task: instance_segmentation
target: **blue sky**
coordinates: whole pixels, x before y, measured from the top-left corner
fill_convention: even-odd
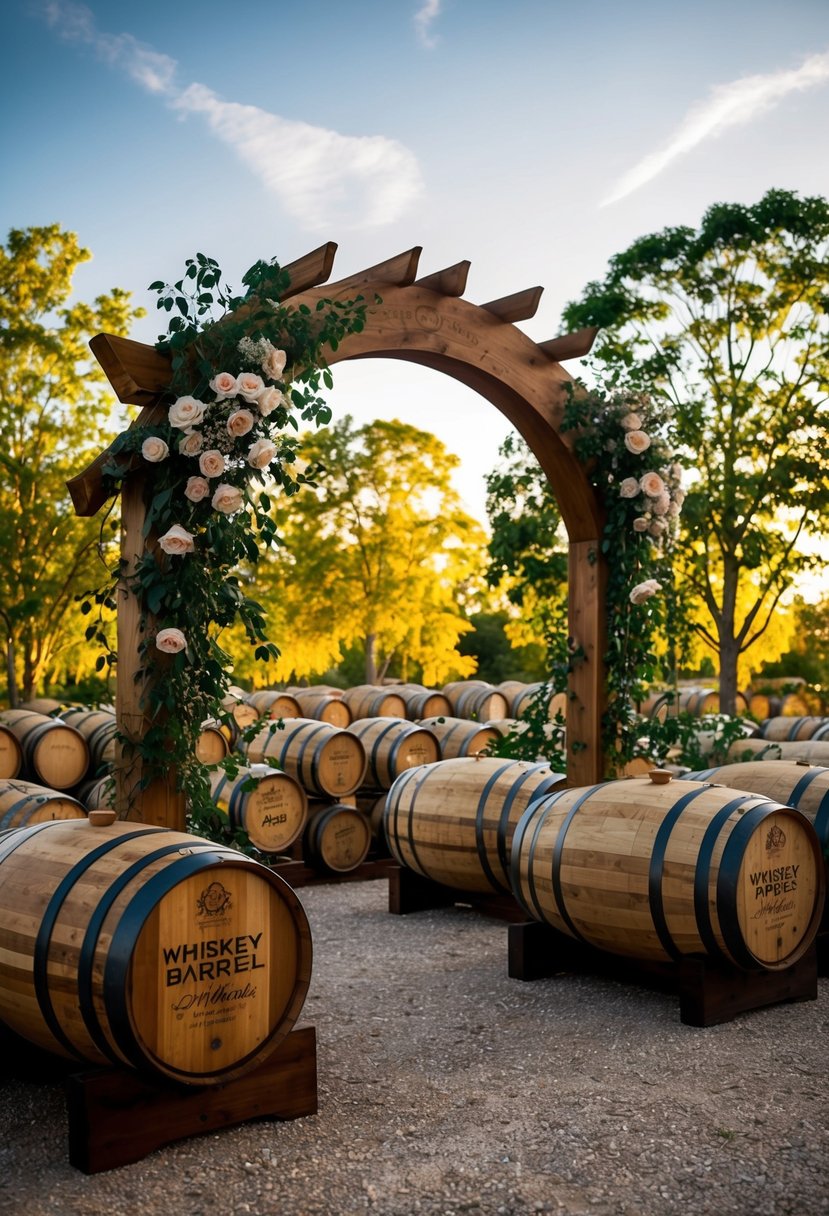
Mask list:
[[[54,222],[76,231],[95,258],[76,275],[76,293],[84,299],[118,284],[150,310],[133,335],[151,342],[160,328],[148,282],[179,277],[185,259],[198,249],[217,258],[232,283],[259,256],[288,262],[329,239],[339,243],[335,279],[419,244],[424,275],[465,258],[473,262],[465,298],[480,303],[540,283],[545,289],[538,315],[522,327],[539,341],[560,333],[560,311],[631,239],[671,224],[695,224],[712,201],[755,202],[770,186],[829,196],[829,3],[825,0],[682,0],[511,0],[291,0],[144,0],[140,3],[5,0],[0,21],[3,48],[0,217],[2,229]],[[460,491],[477,515],[483,511],[482,479],[508,426],[492,406],[438,374],[396,361],[370,361],[336,366],[333,408],[359,417],[394,416],[436,432],[463,461]]]

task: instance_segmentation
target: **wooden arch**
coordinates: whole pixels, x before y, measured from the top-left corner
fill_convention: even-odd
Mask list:
[[[536,287],[479,306],[462,299],[470,264],[466,261],[418,279],[419,247],[325,287],[333,268],[336,246],[330,242],[288,266],[290,285],[281,300],[313,308],[323,298],[346,299],[361,294],[368,303],[365,329],[344,339],[336,351],[325,352],[329,363],[369,357],[397,358],[424,365],[466,384],[498,408],[526,440],[550,482],[567,531],[569,543],[569,631],[572,647],[584,657],[572,665],[567,716],[569,784],[584,785],[603,779],[601,720],[605,705],[605,564],[600,552],[603,510],[560,425],[570,376],[559,361],[587,353],[597,332],[591,329],[537,344],[514,325],[535,315],[543,288]],[[171,375],[169,361],[152,346],[100,334],[90,344],[121,402],[144,406],[135,426],[163,420]],[[143,728],[134,678],[137,667],[137,604],[119,606],[117,705],[122,731],[133,738]],[[124,481],[122,512],[122,556],[130,564],[142,547],[143,489],[138,469]],[[105,452],[69,485],[77,514],[94,515],[106,501],[100,473],[109,456]],[[142,818],[149,822],[181,824],[182,812],[170,779],[165,789],[151,787],[142,798]]]

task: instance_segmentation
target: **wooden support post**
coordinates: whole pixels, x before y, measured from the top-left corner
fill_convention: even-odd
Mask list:
[[[255,1119],[295,1119],[318,1112],[315,1027],[304,1027],[291,1032],[260,1067],[236,1080],[217,1086],[188,1087],[153,1081],[126,1070],[103,1068],[70,1076],[67,1083],[70,1164],[89,1175],[140,1161],[151,1152],[178,1140]]]
[[[599,540],[571,542],[569,549],[569,634],[576,656],[573,661],[566,718],[567,728],[567,776],[569,786],[586,786],[603,780],[605,776],[602,743],[602,717],[607,706],[606,673],[604,658],[606,647],[606,625],[604,608],[606,593],[606,563],[599,553]]]
[[[678,965],[678,981],[681,1021],[690,1026],[706,1027],[730,1021],[739,1014],[786,1001],[817,999],[817,951],[813,946],[795,965],[780,971],[745,972],[726,967],[707,957],[686,957]]]
[[[402,866],[395,866],[389,870],[389,912],[396,915],[404,915],[425,910],[449,906],[455,902],[456,894],[453,890],[431,881]]]

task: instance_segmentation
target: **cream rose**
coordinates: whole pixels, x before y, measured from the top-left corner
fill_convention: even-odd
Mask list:
[[[201,422],[205,411],[205,405],[190,395],[178,398],[168,409],[168,419],[171,425],[178,429],[188,428]]]
[[[233,514],[242,509],[244,502],[242,491],[236,487],[222,482],[217,488],[213,495],[211,502],[214,509],[228,515]]]
[[[648,528],[649,535],[656,538],[661,536],[668,530],[668,522],[664,519],[660,518],[652,521]]]
[[[199,464],[200,472],[206,477],[211,478],[219,476],[225,471],[225,459],[222,453],[216,449],[211,449],[202,453],[199,458]]]
[[[184,492],[186,498],[195,503],[199,502],[209,495],[210,491],[210,487],[208,481],[199,476],[191,476],[188,480]]]
[[[264,375],[273,380],[280,380],[286,364],[287,356],[285,351],[274,347],[271,344],[267,353],[262,361],[261,366]]]
[[[242,372],[237,380],[237,395],[241,396],[247,401],[251,403],[255,403],[265,388],[262,377],[254,373],[246,372]]]
[[[622,428],[627,431],[637,431],[642,429],[642,420],[638,414],[632,412],[622,417],[621,422]]]
[[[203,437],[201,433],[197,431],[192,431],[187,433],[179,440],[178,449],[181,454],[188,456],[195,456],[202,450],[203,444]]]
[[[156,648],[165,653],[172,654],[178,653],[186,649],[187,641],[183,632],[176,628],[170,627],[161,630],[156,634],[155,642]]]
[[[639,488],[650,498],[657,498],[666,491],[665,483],[660,475],[652,471],[643,475],[639,481]]]
[[[640,485],[638,479],[629,476],[622,481],[619,488],[620,496],[624,498],[632,498],[638,496],[640,489]]]
[[[635,605],[641,604],[661,590],[661,585],[656,579],[649,579],[635,586],[631,591],[629,597],[631,603]]]
[[[671,501],[670,496],[666,490],[655,498],[651,505],[651,509],[656,516],[665,516],[668,512],[671,505]]]
[[[649,520],[641,516],[638,517],[633,520],[633,530],[638,533],[643,533],[647,531],[649,526]]]
[[[265,439],[259,439],[250,448],[247,455],[247,462],[252,468],[260,470],[268,466],[275,457],[277,451],[276,446],[272,441]]]
[[[225,372],[220,372],[209,382],[209,386],[216,396],[217,400],[221,401],[235,396],[237,391],[237,379],[231,373]]]
[[[640,454],[647,450],[650,446],[651,441],[649,436],[642,430],[637,429],[626,432],[624,439],[625,447],[633,454]]]
[[[675,501],[670,502],[666,513],[669,518],[673,519],[678,517],[681,509],[679,504]]]
[[[169,448],[166,442],[159,437],[151,436],[143,441],[141,452],[144,459],[151,463],[157,463],[166,459],[169,454]]]
[[[243,409],[232,412],[228,419],[226,426],[228,434],[233,437],[240,437],[245,435],[252,429],[255,420],[253,415],[249,410]]]
[[[684,503],[686,496],[686,492],[681,488],[677,488],[674,492],[673,498],[675,502],[680,509]]]
[[[165,553],[173,555],[182,555],[194,551],[194,536],[179,525],[173,525],[159,540],[159,546]]]
[[[266,417],[281,405],[287,406],[287,401],[283,394],[275,388],[268,387],[263,390],[257,401],[258,408],[262,416]]]

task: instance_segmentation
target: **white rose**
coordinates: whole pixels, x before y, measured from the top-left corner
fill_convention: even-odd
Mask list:
[[[197,431],[192,431],[187,433],[179,440],[178,449],[181,454],[188,456],[195,456],[202,450],[203,444],[203,437],[201,433]]]
[[[655,472],[649,472],[640,477],[639,486],[646,495],[651,498],[657,498],[662,494],[666,492],[665,484],[660,475]]]
[[[637,431],[642,429],[642,420],[638,414],[631,412],[622,417],[621,422],[622,428],[627,431]]]
[[[159,546],[165,553],[173,555],[182,555],[194,551],[194,536],[178,525],[173,525],[159,540]]]
[[[281,405],[287,406],[287,401],[283,394],[275,388],[271,387],[266,387],[260,395],[257,401],[258,408],[262,416],[266,417]]]
[[[200,472],[206,477],[210,478],[220,476],[225,470],[225,459],[222,453],[214,448],[200,454],[199,461]]]
[[[265,389],[264,382],[260,376],[254,373],[246,372],[242,372],[237,380],[237,395],[241,396],[247,401],[254,404]]]
[[[637,429],[626,432],[624,439],[625,447],[633,454],[640,454],[647,450],[651,442],[650,437],[642,430]]]
[[[187,643],[185,635],[177,628],[170,627],[160,630],[157,634],[155,640],[156,647],[162,652],[172,654],[178,653],[186,649]]]
[[[638,495],[640,488],[639,482],[636,478],[628,477],[623,480],[620,485],[619,490],[621,497],[626,498],[632,498]]]
[[[175,403],[168,408],[168,419],[171,425],[178,429],[184,429],[202,422],[205,410],[205,404],[190,396],[185,396],[177,399]]]
[[[143,441],[141,452],[144,459],[151,463],[157,463],[166,459],[169,454],[169,447],[160,437],[151,436]]]
[[[252,429],[255,420],[253,415],[249,410],[243,409],[232,412],[228,419],[226,426],[229,435],[233,437],[240,437],[246,434]]]
[[[210,492],[209,482],[202,477],[192,476],[188,480],[184,492],[186,497],[191,501],[195,503],[202,501]]]
[[[216,395],[218,401],[224,400],[235,396],[237,391],[237,380],[231,373],[225,372],[220,372],[209,382],[209,386]]]
[[[228,515],[233,514],[242,509],[244,502],[242,491],[236,487],[222,482],[217,488],[213,495],[211,502],[214,509]]]
[[[287,360],[287,356],[284,350],[278,349],[269,344],[269,349],[262,361],[261,365],[264,375],[273,380],[280,380]]]
[[[653,579],[649,579],[635,586],[631,591],[629,597],[631,603],[635,605],[641,604],[661,590],[661,584]]]
[[[260,470],[268,466],[275,457],[277,450],[276,446],[272,441],[265,439],[259,439],[250,448],[247,455],[247,462],[252,468]]]

